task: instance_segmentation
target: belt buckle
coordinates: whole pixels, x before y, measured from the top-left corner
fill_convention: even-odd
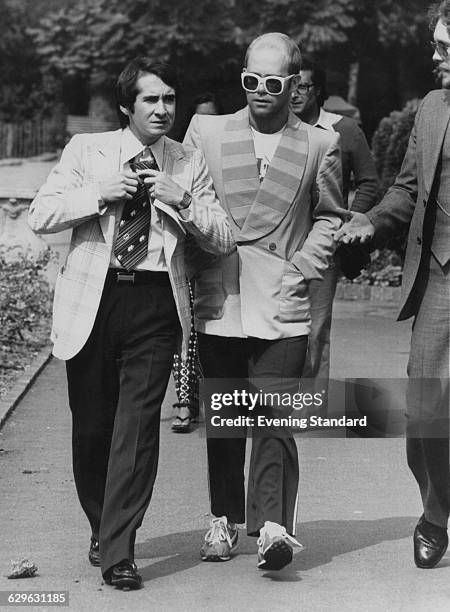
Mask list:
[[[123,272],[117,272],[116,277],[116,282],[120,283],[121,282],[127,282],[133,284],[134,284],[135,280],[135,272],[129,272],[131,273]]]

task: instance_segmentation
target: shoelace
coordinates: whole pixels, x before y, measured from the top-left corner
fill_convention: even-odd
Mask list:
[[[257,546],[262,547],[264,543],[266,535],[272,538],[278,536],[288,540],[294,545],[303,548],[303,545],[297,541],[294,537],[288,534],[285,528],[280,526],[279,528],[273,529],[262,527],[260,535],[257,541]]]
[[[205,536],[205,541],[212,541],[216,540],[221,541],[226,540],[231,548],[232,544],[227,526],[225,522],[222,518],[217,518],[212,520],[211,528],[208,531]]]

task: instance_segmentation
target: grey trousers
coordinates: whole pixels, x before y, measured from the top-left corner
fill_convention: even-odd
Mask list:
[[[449,398],[450,286],[449,263],[443,269],[430,253],[423,257],[418,275],[419,290],[423,296],[414,322],[408,371],[409,378],[407,400],[408,415],[407,448],[408,463],[419,486],[424,509],[425,518],[433,524],[446,528],[450,511],[449,429]]]

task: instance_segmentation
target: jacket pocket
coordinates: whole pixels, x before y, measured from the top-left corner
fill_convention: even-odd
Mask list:
[[[308,284],[303,276],[293,264],[286,262],[284,273],[282,277],[279,301],[279,309],[280,321],[292,323],[301,322],[310,322],[310,304]]]

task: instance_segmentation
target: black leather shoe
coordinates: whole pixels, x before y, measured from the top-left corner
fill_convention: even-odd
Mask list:
[[[138,572],[136,565],[128,560],[124,560],[112,567],[104,578],[105,583],[107,584],[123,590],[139,589],[142,584],[142,578]]]
[[[427,521],[423,514],[415,528],[414,537],[414,558],[416,566],[423,569],[430,569],[436,566],[441,560],[447,549],[448,543],[448,537],[446,529],[435,525]]]
[[[97,538],[93,536],[91,538],[90,547],[89,551],[88,556],[89,561],[92,566],[98,567],[100,566],[100,562],[99,543]]]

